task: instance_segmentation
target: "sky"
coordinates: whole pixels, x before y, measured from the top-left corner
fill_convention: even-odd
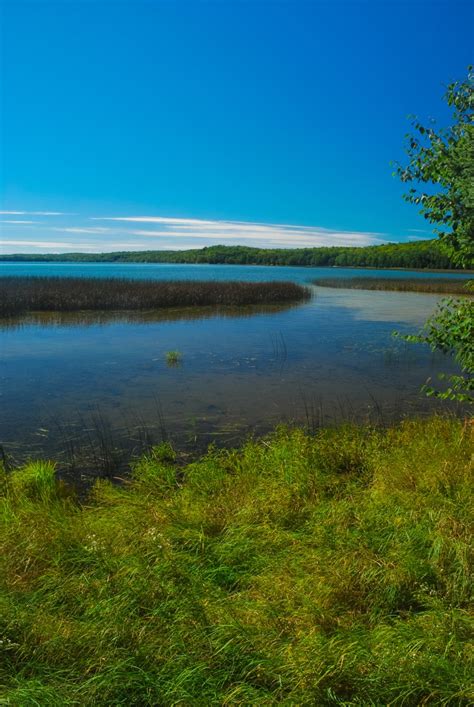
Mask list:
[[[403,187],[392,175],[391,161],[404,160],[404,137],[409,129],[408,114],[449,123],[449,113],[442,99],[447,82],[465,77],[472,55],[473,4],[456,0],[334,0],[325,2],[296,0],[93,0],[49,2],[42,0],[2,0],[0,212],[1,245],[3,253],[181,249],[219,244],[279,247],[370,244],[430,238],[430,227],[402,197]]]

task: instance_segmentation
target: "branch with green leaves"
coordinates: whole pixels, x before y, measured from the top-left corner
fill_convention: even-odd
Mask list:
[[[459,375],[438,374],[439,379],[447,383],[448,387],[440,390],[426,383],[421,390],[429,396],[434,396],[439,398],[474,403],[474,302],[470,299],[458,299],[450,298],[442,301],[438,306],[436,313],[427,321],[419,334],[415,335],[397,335],[407,341],[428,344],[433,351],[439,351],[453,356],[462,371]]]
[[[449,83],[445,96],[446,103],[453,109],[452,126],[435,130],[434,124],[426,126],[415,117],[411,118],[414,133],[406,136],[407,141],[406,150],[409,160],[406,166],[397,164],[396,173],[404,183],[414,184],[404,196],[405,200],[420,207],[420,213],[438,228],[434,229],[451,260],[462,267],[472,267],[474,260],[474,77],[473,68],[469,66],[467,80]]]

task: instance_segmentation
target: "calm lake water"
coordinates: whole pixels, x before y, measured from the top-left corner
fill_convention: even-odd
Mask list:
[[[392,331],[414,332],[435,309],[439,296],[412,293],[372,292],[314,287],[312,300],[292,307],[251,308],[218,310],[168,310],[162,313],[50,315],[25,318],[1,327],[1,443],[16,456],[56,453],[87,438],[92,446],[109,435],[138,444],[148,435],[155,441],[168,436],[179,448],[201,448],[213,440],[220,444],[234,444],[247,434],[263,432],[281,421],[303,422],[312,428],[347,418],[388,422],[408,414],[423,414],[449,406],[420,396],[419,386],[439,370],[452,371],[450,360],[392,338]],[[306,284],[318,277],[374,276],[379,277],[437,277],[433,274],[395,271],[284,267],[138,264],[0,264],[1,275],[44,275],[206,280],[289,280]],[[164,354],[171,349],[182,352],[182,365],[169,368]]]

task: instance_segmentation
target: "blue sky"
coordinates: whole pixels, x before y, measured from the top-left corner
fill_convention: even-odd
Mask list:
[[[190,0],[46,2],[17,0],[3,3],[1,214],[3,252],[45,252],[183,248],[222,243],[276,247],[375,243],[429,237],[429,225],[401,198],[402,187],[391,175],[390,160],[403,159],[403,140],[409,126],[407,114],[449,120],[442,98],[446,82],[465,76],[470,57],[473,14],[467,2],[365,0],[323,2],[236,0],[204,1]]]

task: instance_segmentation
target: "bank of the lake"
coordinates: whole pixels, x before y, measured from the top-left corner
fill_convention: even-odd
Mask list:
[[[469,422],[439,417],[405,422],[387,430],[353,426],[322,430],[315,435],[287,428],[231,451],[213,450],[191,465],[180,467],[170,446],[160,445],[134,465],[132,480],[123,485],[98,481],[87,499],[76,500],[74,490],[56,480],[53,462],[36,462],[4,474],[1,507],[2,604],[0,634],[2,700],[13,705],[327,704],[466,705],[472,703],[472,654],[468,652],[470,594],[472,586],[470,551],[472,512],[472,434]]]

